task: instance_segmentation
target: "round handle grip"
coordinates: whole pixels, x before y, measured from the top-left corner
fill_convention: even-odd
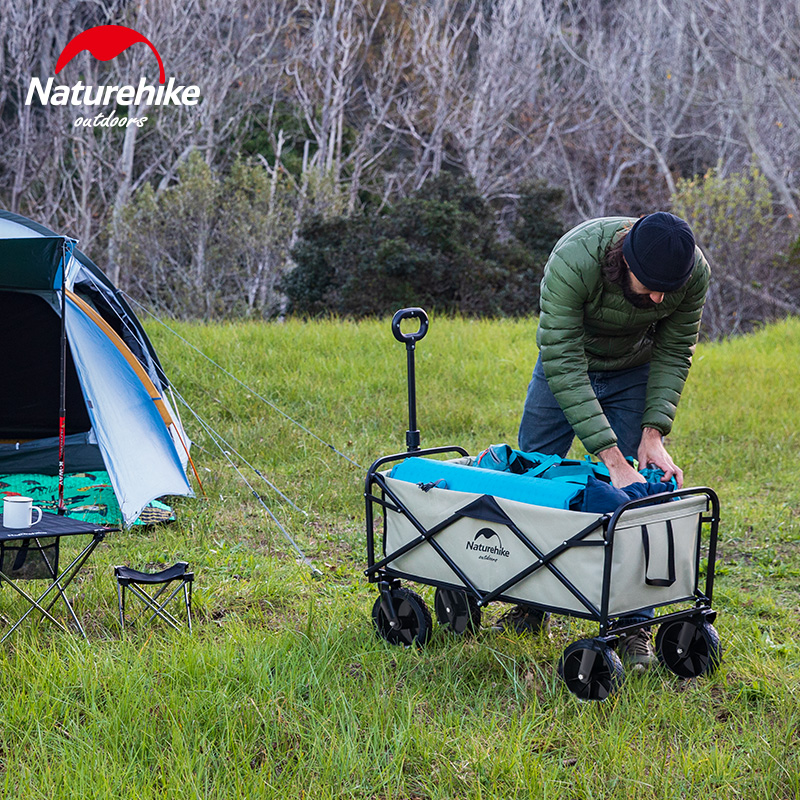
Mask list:
[[[393,336],[400,342],[411,343],[421,340],[426,334],[428,330],[429,324],[428,316],[422,308],[414,307],[399,310],[395,313],[391,323]],[[414,318],[420,320],[420,326],[418,330],[412,333],[405,334],[401,331],[400,324],[402,320]]]

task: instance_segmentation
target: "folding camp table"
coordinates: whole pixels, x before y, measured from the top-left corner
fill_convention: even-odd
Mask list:
[[[68,631],[67,627],[52,615],[51,610],[59,597],[63,600],[69,615],[83,638],[88,638],[66,594],[66,589],[79,573],[105,535],[118,529],[44,512],[40,521],[26,529],[9,529],[4,526],[0,515],[0,580],[12,588],[26,600],[29,607],[0,639],[0,643],[4,642],[35,609],[62,630]],[[87,536],[91,539],[63,570],[59,571],[58,557],[61,537]],[[50,585],[37,597],[32,596],[19,585],[19,581],[33,579],[48,580]]]

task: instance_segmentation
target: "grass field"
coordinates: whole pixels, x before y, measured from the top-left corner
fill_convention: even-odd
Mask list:
[[[186,408],[182,409],[206,497],[175,501],[179,521],[166,527],[109,535],[72,594],[90,642],[38,625],[26,625],[0,648],[0,787],[7,798],[373,798],[405,800],[444,798],[800,798],[800,369],[800,320],[787,321],[738,340],[699,346],[669,447],[691,485],[711,485],[721,497],[722,517],[715,601],[725,658],[716,674],[685,683],[660,667],[628,680],[606,703],[581,704],[555,678],[555,665],[566,644],[597,629],[574,618],[554,619],[549,634],[525,638],[483,631],[475,638],[458,639],[437,628],[425,650],[393,648],[374,635],[370,614],[377,592],[365,580],[363,480],[374,458],[403,450],[407,425],[405,352],[384,321],[170,326],[239,380],[218,369],[174,333],[152,320],[147,326],[176,387],[196,414],[225,440],[230,462]],[[535,321],[474,321],[433,317],[428,337],[417,347],[418,419],[424,446],[459,444],[474,453],[497,441],[515,443],[519,412],[535,357]],[[121,562],[139,568],[182,559],[196,572],[194,636],[151,625],[120,636],[111,566]],[[241,467],[250,489],[232,467],[242,456],[298,506],[290,505],[247,466]],[[0,614],[11,617],[16,603],[8,590],[0,591]],[[321,575],[299,561],[284,531],[296,541]],[[485,613],[488,621],[505,609],[497,603]],[[275,523],[253,492],[259,493],[284,530]]]

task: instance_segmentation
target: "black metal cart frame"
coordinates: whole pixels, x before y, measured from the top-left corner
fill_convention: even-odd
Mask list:
[[[689,678],[713,671],[722,657],[719,638],[711,623],[717,614],[712,608],[720,503],[715,491],[707,487],[694,487],[654,495],[624,503],[612,513],[599,514],[557,544],[544,549],[521,530],[492,494],[465,493],[464,505],[448,511],[448,516],[427,527],[407,502],[398,495],[399,483],[389,480],[389,466],[412,457],[466,459],[470,455],[463,447],[451,446],[420,449],[420,433],[417,429],[414,349],[428,331],[428,317],[420,307],[398,310],[392,321],[392,335],[407,347],[409,426],[406,436],[406,451],[378,459],[369,467],[364,486],[367,556],[366,576],[380,591],[372,611],[377,633],[392,644],[423,646],[429,639],[433,618],[419,595],[401,586],[402,579],[435,587],[437,619],[457,634],[476,631],[480,624],[480,610],[493,601],[520,603],[513,591],[522,581],[544,570],[558,582],[561,601],[578,601],[571,609],[552,603],[524,600],[525,605],[598,623],[598,636],[579,640],[566,648],[557,669],[570,691],[583,700],[603,700],[619,687],[623,676],[622,663],[613,648],[621,637],[658,625],[655,647],[660,661],[680,677]],[[610,611],[615,547],[618,528],[641,529],[641,553],[645,564],[644,584],[670,588],[675,580],[675,549],[672,524],[678,516],[657,515],[654,523],[665,526],[666,556],[668,576],[655,578],[648,574],[651,541],[645,521],[625,519],[627,512],[659,506],[698,497],[690,516],[698,515],[694,551],[684,549],[683,573],[677,587],[678,597],[666,592],[640,608]],[[484,576],[483,582],[460,567],[438,540],[452,525],[463,519],[505,525],[531,559],[493,588],[480,588],[493,582]],[[602,585],[594,601],[560,569],[556,559],[574,548],[602,548]],[[398,560],[425,544],[447,569],[442,573],[452,580],[432,578],[426,561],[420,576],[398,566]],[[387,553],[388,515],[396,523],[402,517],[405,541]],[[679,605],[653,618],[634,622],[638,611]],[[404,334],[399,325],[406,319],[419,320],[419,330]],[[703,549],[708,553],[704,587],[700,586]],[[382,515],[382,537],[376,537],[376,515]],[[425,492],[436,488],[434,484],[419,485]],[[453,502],[459,492],[451,491]]]
[[[517,584],[540,569],[548,569],[585,609],[583,613],[550,605],[530,603],[544,610],[594,621],[600,625],[599,637],[611,643],[621,635],[654,624],[703,616],[712,621],[715,614],[712,610],[714,567],[719,519],[719,501],[715,492],[705,486],[674,491],[628,502],[611,514],[599,514],[596,520],[548,552],[543,552],[510,520],[504,523],[532,554],[533,560],[503,585],[490,591],[481,591],[474,582],[436,541],[435,537],[461,517],[457,512],[451,518],[427,529],[388,486],[380,468],[407,458],[453,454],[463,457],[469,454],[461,447],[440,447],[392,455],[378,459],[369,468],[365,482],[367,557],[366,576],[371,583],[377,583],[384,595],[395,580],[406,579],[437,587],[469,592],[481,608],[493,601],[518,602],[507,594]],[[647,623],[620,625],[609,617],[608,610],[616,524],[625,511],[635,508],[659,505],[670,501],[699,495],[706,496],[710,512],[700,518],[699,526],[710,525],[707,539],[708,563],[704,589],[699,584],[703,537],[699,535],[695,563],[696,582],[693,595],[663,604],[670,605],[685,601],[694,601],[694,607],[661,615]],[[568,580],[552,561],[572,547],[602,547],[604,551],[603,582],[600,607],[592,603],[578,587]],[[458,576],[463,585],[428,579],[421,581],[418,577],[391,567],[395,560],[427,541],[447,566]],[[418,532],[418,538],[379,558],[376,554],[375,513],[375,507],[405,515]],[[586,541],[586,537],[600,528],[604,531],[602,541]],[[382,546],[385,553],[385,520]],[[487,502],[493,501],[491,496],[483,495]]]

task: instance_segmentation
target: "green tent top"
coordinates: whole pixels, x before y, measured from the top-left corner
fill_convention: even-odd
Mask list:
[[[60,287],[61,278],[60,269],[65,238],[60,236],[40,236],[33,238],[5,239],[0,240],[0,290],[28,290],[51,291]]]

